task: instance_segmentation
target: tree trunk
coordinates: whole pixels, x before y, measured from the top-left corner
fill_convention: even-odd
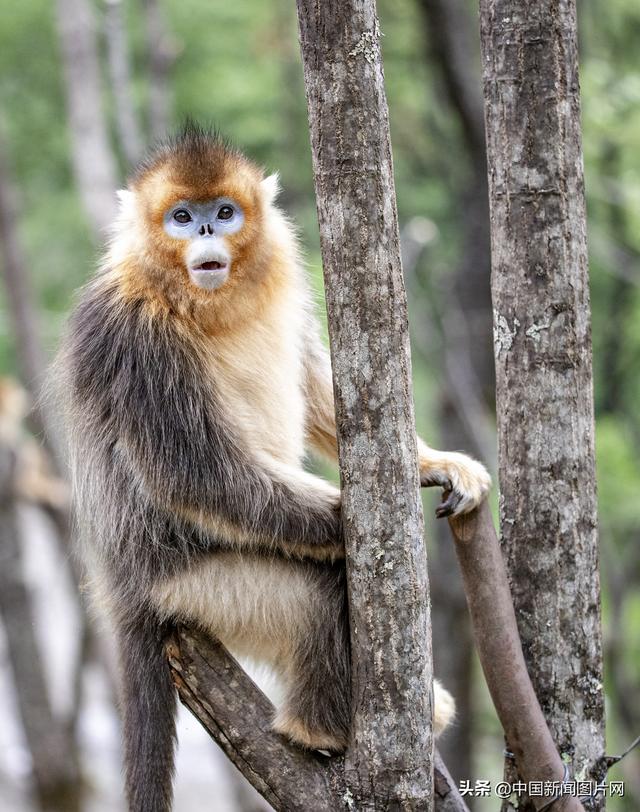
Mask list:
[[[19,713],[31,759],[33,787],[39,808],[53,812],[76,812],[80,809],[81,785],[74,743],[64,723],[54,715],[49,698],[45,674],[34,630],[34,620],[28,588],[24,581],[18,520],[13,489],[14,453],[3,442],[0,446],[0,615],[6,634],[9,660],[13,674]]]
[[[152,139],[160,139],[166,136],[171,116],[171,94],[168,87],[168,75],[175,58],[175,47],[167,32],[162,9],[158,0],[143,0],[149,74],[149,134]]]
[[[488,150],[493,268],[494,337],[497,380],[501,528],[520,632],[530,673],[557,745],[576,776],[593,765],[605,750],[596,512],[590,322],[575,13],[574,0],[480,0]],[[530,803],[517,809],[534,809]]]
[[[57,22],[64,69],[67,101],[68,130],[72,148],[72,160],[76,184],[96,240],[102,242],[104,231],[113,221],[116,213],[116,199],[117,173],[109,141],[104,109],[93,8],[88,0],[57,0]]]
[[[109,72],[115,109],[116,128],[124,157],[131,168],[139,161],[143,150],[143,140],[132,98],[131,68],[122,0],[105,0],[104,9],[104,27],[107,49]]]
[[[439,411],[441,446],[446,449],[461,449],[481,459],[492,469],[495,465],[495,431],[492,424],[495,401],[495,379],[492,343],[492,316],[490,286],[490,242],[485,140],[477,31],[468,5],[460,0],[419,0],[423,12],[429,52],[441,75],[447,103],[458,120],[460,129],[460,151],[468,166],[461,185],[455,192],[460,213],[461,254],[448,286],[442,317],[444,350],[443,359],[445,385]],[[447,526],[438,522],[436,532],[438,540],[437,554],[430,560],[433,603],[433,631],[435,671],[456,697],[458,720],[441,745],[443,756],[458,780],[471,778],[473,730],[472,678],[473,656],[465,596]],[[449,644],[455,629],[456,646]]]
[[[9,175],[8,164],[4,143],[0,140],[0,258],[16,347],[16,354],[24,385],[34,398],[38,397],[46,365],[40,338],[40,329],[31,291],[30,276],[26,271],[26,264],[18,236],[15,193],[13,184]],[[40,414],[36,411],[34,427],[38,433],[43,433],[45,421]]]
[[[416,448],[405,290],[402,275],[388,120],[376,11],[373,0],[316,3],[298,0],[298,13],[309,117],[333,366],[347,558],[352,655],[352,724],[350,745],[346,755],[347,787],[357,810],[433,809],[432,673],[428,587]]]

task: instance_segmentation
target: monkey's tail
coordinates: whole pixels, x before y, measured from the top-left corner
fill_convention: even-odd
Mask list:
[[[144,616],[130,619],[120,627],[119,639],[121,664],[126,788],[129,812],[170,812],[172,806],[175,738],[176,693],[171,681],[169,669],[164,651],[165,642],[170,630],[167,624],[160,622],[149,613]]]

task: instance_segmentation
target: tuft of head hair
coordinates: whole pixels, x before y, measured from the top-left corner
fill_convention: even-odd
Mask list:
[[[135,187],[143,183],[146,178],[155,173],[161,168],[169,168],[179,172],[186,182],[201,180],[204,175],[211,175],[212,171],[222,175],[230,164],[237,165],[242,164],[255,170],[259,169],[245,155],[232,145],[228,138],[222,135],[217,128],[202,126],[188,119],[177,132],[154,144],[135,169],[130,179],[130,184]]]

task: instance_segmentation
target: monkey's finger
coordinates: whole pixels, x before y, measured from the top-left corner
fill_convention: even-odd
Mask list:
[[[421,475],[420,481],[421,487],[432,487],[439,486],[443,487],[445,491],[451,491],[453,488],[450,478],[445,474],[436,470],[430,470],[429,472]]]
[[[444,496],[446,497],[440,505],[436,509],[436,518],[443,518],[447,516],[452,515],[462,499],[462,494],[455,491],[445,491]]]

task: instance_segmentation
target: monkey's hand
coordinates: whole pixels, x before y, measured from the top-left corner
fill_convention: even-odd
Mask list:
[[[264,469],[269,471],[271,476],[287,486],[291,492],[297,494],[297,501],[309,523],[320,518],[324,526],[331,529],[326,541],[310,541],[304,534],[282,546],[281,551],[288,557],[326,562],[332,562],[343,559],[345,555],[341,513],[341,491],[330,483],[300,468],[293,467],[262,453],[255,453]]]
[[[344,540],[342,533],[341,508],[341,492],[328,485],[331,490],[328,499],[331,511],[335,517],[337,529],[335,541],[327,544],[308,544],[303,539],[298,543],[294,543],[288,546],[286,554],[293,558],[333,563],[345,558]]]
[[[455,452],[439,452],[429,448],[420,441],[419,450],[421,485],[425,487],[440,486],[444,488],[444,499],[436,510],[436,516],[440,518],[469,512],[479,505],[486,497],[491,487],[491,478],[484,466],[475,460],[463,454]]]

